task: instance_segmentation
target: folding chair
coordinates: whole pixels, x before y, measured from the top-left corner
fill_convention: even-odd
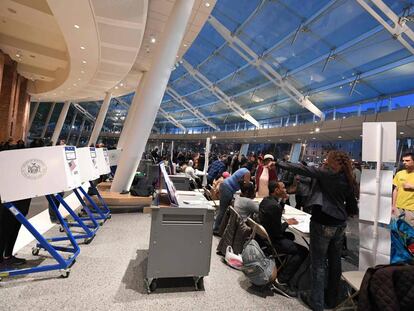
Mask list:
[[[361,271],[350,271],[346,272],[342,272],[342,278],[354,291],[354,293],[351,293],[351,291],[348,291],[348,298],[338,305],[334,310],[346,310],[350,309],[353,310],[357,310],[357,304],[355,304],[354,299],[358,296],[362,281],[365,274],[365,272]],[[346,306],[349,302],[352,303],[352,306]]]
[[[251,217],[247,218],[246,223],[253,231],[268,243],[271,252],[273,257],[279,262],[278,269],[279,270],[286,264],[287,260],[288,259],[287,254],[279,254],[274,247],[270,238],[265,228],[261,225],[256,222],[251,218],[249,218]]]

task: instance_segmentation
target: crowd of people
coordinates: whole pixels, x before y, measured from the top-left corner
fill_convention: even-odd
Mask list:
[[[339,151],[330,151],[322,165],[316,166],[305,162],[291,163],[287,155],[278,161],[272,154],[247,155],[210,155],[207,179],[208,187],[220,202],[212,231],[218,236],[222,220],[228,206],[232,205],[244,221],[249,217],[256,219],[266,230],[277,252],[288,256],[287,262],[278,274],[275,285],[290,297],[299,295],[290,285],[289,281],[306,259],[310,256],[311,291],[300,293],[300,299],[314,310],[322,310],[326,307],[336,307],[339,292],[341,269],[341,255],[345,244],[345,230],[348,217],[358,213],[357,201],[359,194],[359,184],[362,170],[358,163],[353,163],[346,153]],[[295,207],[311,214],[309,249],[295,241],[295,235],[286,230],[289,226],[297,224],[297,220],[293,218],[283,220],[284,204],[290,204],[289,199],[291,195],[295,197]],[[177,163],[189,177],[196,180],[198,178],[194,173],[194,169],[204,170],[204,158],[199,154],[188,152],[176,152],[172,161]],[[162,158],[158,155],[158,150],[154,150],[151,154],[155,161]],[[256,197],[263,198],[259,204]]]

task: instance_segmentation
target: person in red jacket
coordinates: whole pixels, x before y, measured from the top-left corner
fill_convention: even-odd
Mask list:
[[[269,181],[277,181],[277,175],[275,166],[274,157],[270,154],[266,154],[264,157],[263,164],[259,164],[256,174],[255,179],[256,177],[256,187],[257,197],[261,197],[263,198],[269,196],[269,192],[268,187]]]

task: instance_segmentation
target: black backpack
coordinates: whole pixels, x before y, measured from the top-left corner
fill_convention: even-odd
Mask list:
[[[153,195],[154,191],[154,187],[151,183],[150,185],[148,178],[144,177],[138,179],[135,185],[132,186],[130,190],[131,195],[135,196],[146,197]]]

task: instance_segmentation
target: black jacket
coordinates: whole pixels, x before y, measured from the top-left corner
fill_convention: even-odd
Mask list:
[[[282,223],[282,215],[284,207],[284,203],[280,203],[277,198],[273,197],[274,196],[270,196],[263,199],[259,206],[259,215],[260,223],[264,226],[273,243],[276,240],[284,238],[283,234],[288,226],[289,225],[285,222]]]
[[[356,208],[356,200],[353,187],[349,186],[345,173],[341,172],[337,173],[329,168],[320,168],[305,166],[301,164],[293,163],[279,162],[278,165],[282,168],[293,172],[297,174],[310,177],[315,179],[312,184],[311,190],[305,207],[318,205],[321,206],[321,212],[339,221],[345,222],[347,218],[347,206],[352,206],[352,210]]]

